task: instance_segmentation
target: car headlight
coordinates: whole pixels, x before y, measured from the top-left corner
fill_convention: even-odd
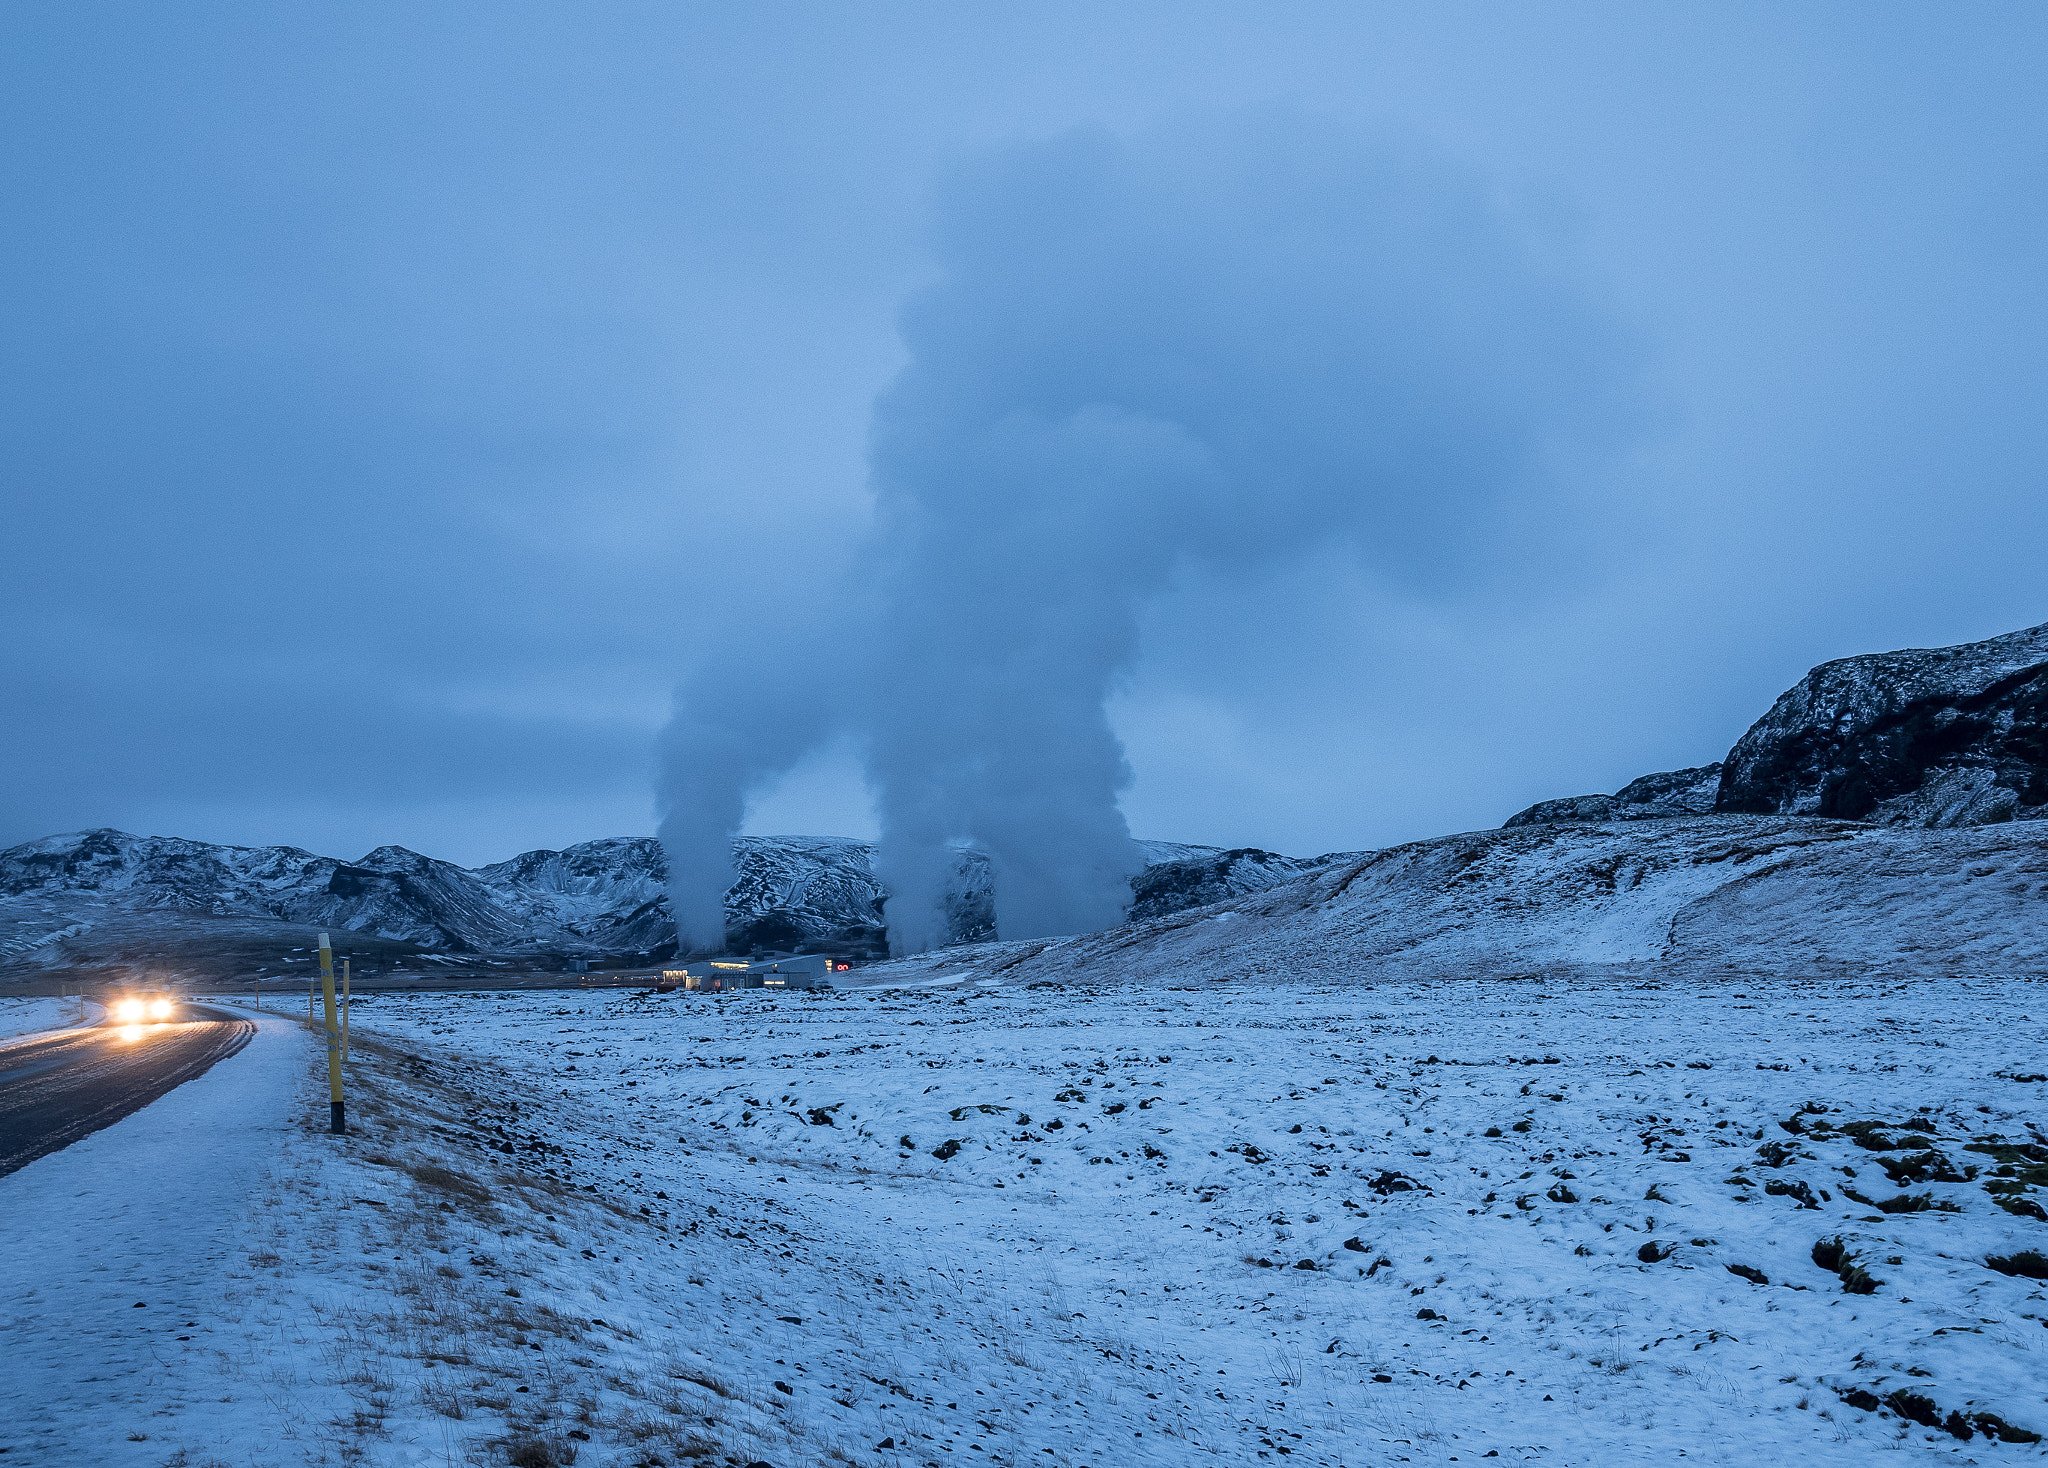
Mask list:
[[[173,1014],[175,1006],[172,1001],[165,999],[158,999],[151,1004],[150,1009],[151,1017],[159,1020],[168,1018]]]
[[[125,1021],[134,1021],[144,1017],[144,1005],[140,1000],[129,999],[118,1002],[115,1007],[115,1014],[118,1019]]]

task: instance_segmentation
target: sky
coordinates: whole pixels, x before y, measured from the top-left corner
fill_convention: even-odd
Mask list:
[[[2046,621],[2048,269],[2048,18],[2037,6],[1135,4],[9,7],[0,13],[6,209],[0,222],[0,845],[94,825],[352,855],[391,842],[465,863],[654,827],[655,742],[678,688],[750,652],[774,657],[868,534],[875,408],[912,366],[913,308],[944,277],[960,179],[1005,176],[990,162],[1083,136],[1142,141],[1210,117],[1285,114],[1456,178],[1606,333],[1619,427],[1563,470],[1543,512],[1493,526],[1507,553],[1459,563],[1415,537],[1322,542],[1260,564],[1188,563],[1139,606],[1135,659],[1108,706],[1132,776],[1120,803],[1136,836],[1317,854],[1494,825],[1525,804],[1714,759],[1809,665],[1856,652],[1967,641]],[[876,818],[844,741],[808,757],[752,807],[749,830],[868,836]]]

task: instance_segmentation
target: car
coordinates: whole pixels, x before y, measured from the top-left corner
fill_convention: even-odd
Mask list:
[[[173,997],[161,994],[129,995],[113,1000],[108,1007],[113,1018],[124,1024],[133,1024],[146,1021],[163,1022],[170,1020],[177,1011],[178,1001]]]

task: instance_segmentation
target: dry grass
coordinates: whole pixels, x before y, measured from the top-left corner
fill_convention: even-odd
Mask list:
[[[780,1402],[758,1403],[737,1385],[687,1360],[650,1358],[634,1322],[606,1307],[603,1327],[547,1298],[556,1266],[566,1267],[576,1287],[608,1300],[611,1280],[588,1272],[614,1254],[654,1247],[653,1224],[618,1202],[518,1168],[470,1145],[479,1117],[505,1105],[504,1095],[480,1096],[459,1082],[476,1069],[429,1062],[359,1031],[350,1068],[353,1125],[342,1163],[390,1171],[303,1185],[281,1180],[297,1211],[345,1209],[350,1242],[339,1260],[371,1292],[369,1305],[316,1308],[318,1325],[329,1341],[327,1381],[342,1386],[342,1408],[319,1427],[320,1448],[331,1462],[368,1461],[382,1453],[396,1401],[404,1414],[438,1423],[448,1462],[499,1468],[511,1464],[565,1465],[595,1458],[623,1464],[782,1461],[805,1428]],[[595,1267],[552,1255],[578,1247],[602,1252]],[[283,1248],[252,1253],[252,1266],[274,1268]],[[393,1194],[394,1172],[411,1181]]]
[[[403,1170],[424,1188],[442,1192],[479,1204],[490,1202],[493,1198],[488,1188],[474,1178],[448,1167],[436,1163],[417,1161],[405,1165]]]

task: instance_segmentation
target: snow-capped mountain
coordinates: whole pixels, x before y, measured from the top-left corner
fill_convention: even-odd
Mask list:
[[[523,936],[522,926],[473,872],[394,846],[381,847],[350,863],[288,847],[232,847],[166,837],[140,837],[108,828],[47,838],[0,852],[0,901],[79,899],[83,903],[126,910],[197,913],[220,917],[269,918],[289,923],[359,931],[442,951],[469,952],[516,944]]]
[[[392,845],[347,862],[288,847],[233,847],[103,829],[46,838],[0,852],[0,961],[58,962],[111,920],[133,947],[140,917],[242,919],[349,931],[444,954],[551,954],[562,957],[666,956],[675,950],[664,853],[654,838],[614,838],[528,853],[472,871]],[[740,837],[733,851],[738,878],[728,897],[728,945],[735,951],[827,951],[877,956],[886,951],[884,890],[871,871],[872,845],[843,837]],[[1257,850],[1142,842],[1153,864],[1134,881],[1134,915],[1145,917],[1288,880],[1311,864]],[[981,853],[963,849],[950,902],[955,941],[985,940],[994,933],[994,894],[988,863]]]

